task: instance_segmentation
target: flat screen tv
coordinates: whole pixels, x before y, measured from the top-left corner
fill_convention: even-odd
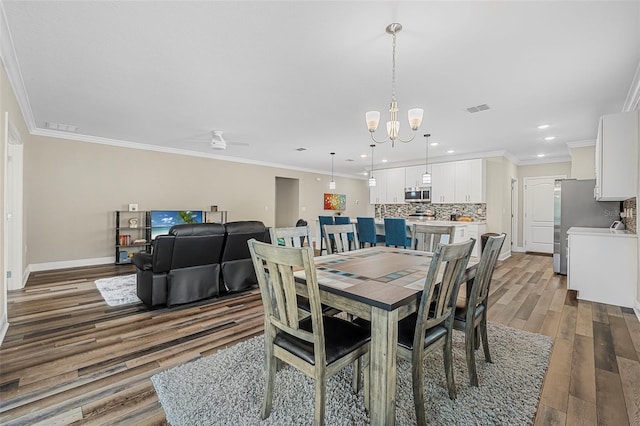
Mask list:
[[[168,234],[169,229],[174,225],[190,223],[203,223],[203,211],[198,211],[188,210],[184,211],[164,210],[152,210],[150,214],[151,216],[151,238],[154,239],[157,235]]]

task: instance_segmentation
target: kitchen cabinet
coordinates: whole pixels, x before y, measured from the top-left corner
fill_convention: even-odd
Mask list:
[[[419,166],[413,166],[405,168],[405,188],[415,188],[431,186],[430,184],[422,184],[422,177],[425,172],[425,168],[424,164]],[[428,165],[426,169],[430,171],[431,169],[431,165]]]
[[[602,116],[599,122],[595,153],[595,163],[596,185],[594,189],[594,198],[599,201],[621,201],[637,196],[638,136],[639,119],[638,117],[639,111],[635,111]]]
[[[635,294],[635,288],[637,284],[637,268],[638,254],[637,235],[627,231],[615,231],[605,228],[572,227],[568,231],[568,254],[567,287],[572,290],[576,290],[578,299],[632,308],[634,304]]]
[[[386,204],[387,178],[387,170],[374,170],[373,175],[376,180],[376,187],[369,187],[370,193],[370,204]]]
[[[390,169],[374,170],[374,176],[376,179],[376,187],[370,187],[370,204],[404,204],[405,170],[404,168],[396,168]]]
[[[455,162],[450,162],[448,163],[437,163],[432,165],[432,188],[431,201],[433,204],[454,203],[455,197]]]
[[[432,164],[432,203],[440,204],[449,203],[486,203],[485,190],[485,183],[486,179],[485,170],[485,162],[481,159],[476,159],[472,160],[468,160],[445,163]]]

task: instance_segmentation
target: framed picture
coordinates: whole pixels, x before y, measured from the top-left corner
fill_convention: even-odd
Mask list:
[[[340,194],[324,193],[324,210],[333,210],[342,211],[346,209],[346,194]]]

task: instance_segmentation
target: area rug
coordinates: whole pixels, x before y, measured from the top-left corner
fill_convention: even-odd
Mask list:
[[[314,401],[314,388],[313,381],[288,365],[277,372],[271,416],[263,421],[259,420],[264,387],[263,367],[264,349],[264,336],[258,336],[207,357],[161,372],[151,378],[169,423],[174,426],[191,425],[313,425]],[[425,394],[426,416],[430,425],[529,425],[533,423],[553,341],[545,336],[518,330],[498,324],[489,324],[488,330],[493,364],[486,363],[480,349],[477,358],[480,387],[470,387],[468,380],[464,349],[464,334],[454,331],[454,353],[455,379],[458,395],[456,401],[449,400],[441,350],[425,357]],[[362,389],[356,396],[351,389],[352,368],[348,367],[328,380],[325,417],[326,425],[368,425],[370,419],[365,411]],[[399,360],[397,378],[396,425],[416,425],[409,362]]]
[[[136,293],[136,274],[131,275],[117,276],[95,280],[95,284],[106,303],[110,306],[117,306],[141,302]]]

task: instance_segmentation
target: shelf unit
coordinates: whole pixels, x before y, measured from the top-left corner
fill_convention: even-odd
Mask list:
[[[151,240],[150,211],[115,211],[115,264],[124,264],[131,263],[131,259],[130,254],[134,254],[138,252],[146,252],[150,253],[152,244]],[[137,240],[144,240],[144,242],[135,244],[133,243]]]

